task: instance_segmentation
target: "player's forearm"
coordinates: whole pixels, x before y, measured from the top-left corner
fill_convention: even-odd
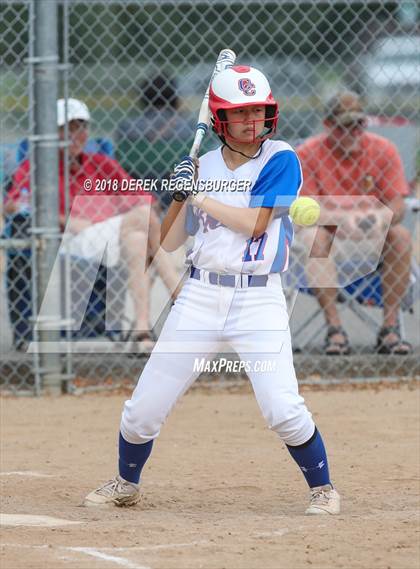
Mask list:
[[[160,238],[160,243],[163,249],[168,252],[172,252],[179,248],[184,243],[188,237],[188,235],[185,229],[186,212],[187,208],[186,202],[179,202],[173,201],[170,206],[162,222]]]
[[[260,235],[264,232],[267,226],[266,220],[261,219],[260,208],[240,208],[227,205],[210,198],[206,198],[200,205],[201,209],[216,219],[225,226],[232,230],[250,237],[256,237]]]

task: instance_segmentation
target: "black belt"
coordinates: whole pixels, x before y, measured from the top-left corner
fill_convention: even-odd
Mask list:
[[[204,271],[193,266],[191,266],[190,273],[191,278],[204,282],[208,282],[202,278],[206,272],[208,276],[208,281],[210,284],[229,287],[234,287],[238,286],[239,288],[256,287],[266,287],[268,280],[268,275],[253,275],[245,274],[229,275],[208,271]]]

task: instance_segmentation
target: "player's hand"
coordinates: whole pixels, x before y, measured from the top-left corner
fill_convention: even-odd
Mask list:
[[[196,191],[192,193],[190,197],[190,201],[191,205],[196,206],[194,207],[202,208],[204,200],[206,199],[206,194],[207,193],[203,192]]]
[[[175,201],[182,202],[192,195],[194,190],[194,186],[197,176],[197,168],[198,162],[189,156],[185,156],[178,165],[175,166],[174,171],[171,177],[171,182],[170,182],[173,198]]]

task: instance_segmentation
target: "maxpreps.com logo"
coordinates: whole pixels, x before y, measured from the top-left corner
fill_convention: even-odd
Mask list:
[[[240,78],[238,82],[238,86],[241,92],[242,92],[247,96],[254,96],[256,93],[256,88],[254,83],[248,78]]]

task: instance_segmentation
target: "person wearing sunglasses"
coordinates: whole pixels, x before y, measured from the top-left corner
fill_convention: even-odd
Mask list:
[[[350,245],[347,259],[351,259],[352,253],[376,248],[376,254],[380,257],[381,278],[383,301],[383,322],[377,337],[376,351],[380,353],[404,355],[411,352],[411,346],[401,336],[398,320],[400,304],[409,283],[411,252],[411,239],[409,231],[401,224],[404,214],[404,199],[409,193],[401,159],[395,145],[385,138],[366,130],[367,120],[360,97],[352,91],[343,91],[334,95],[326,104],[323,123],[323,132],[310,138],[297,148],[304,175],[304,184],[300,195],[312,196],[320,201],[326,222],[316,228],[316,233],[312,233],[311,254],[306,264],[307,278],[324,313],[327,325],[327,335],[325,341],[325,353],[329,355],[341,355],[350,353],[350,345],[337,308],[337,270],[334,255],[330,254],[334,236]]]

